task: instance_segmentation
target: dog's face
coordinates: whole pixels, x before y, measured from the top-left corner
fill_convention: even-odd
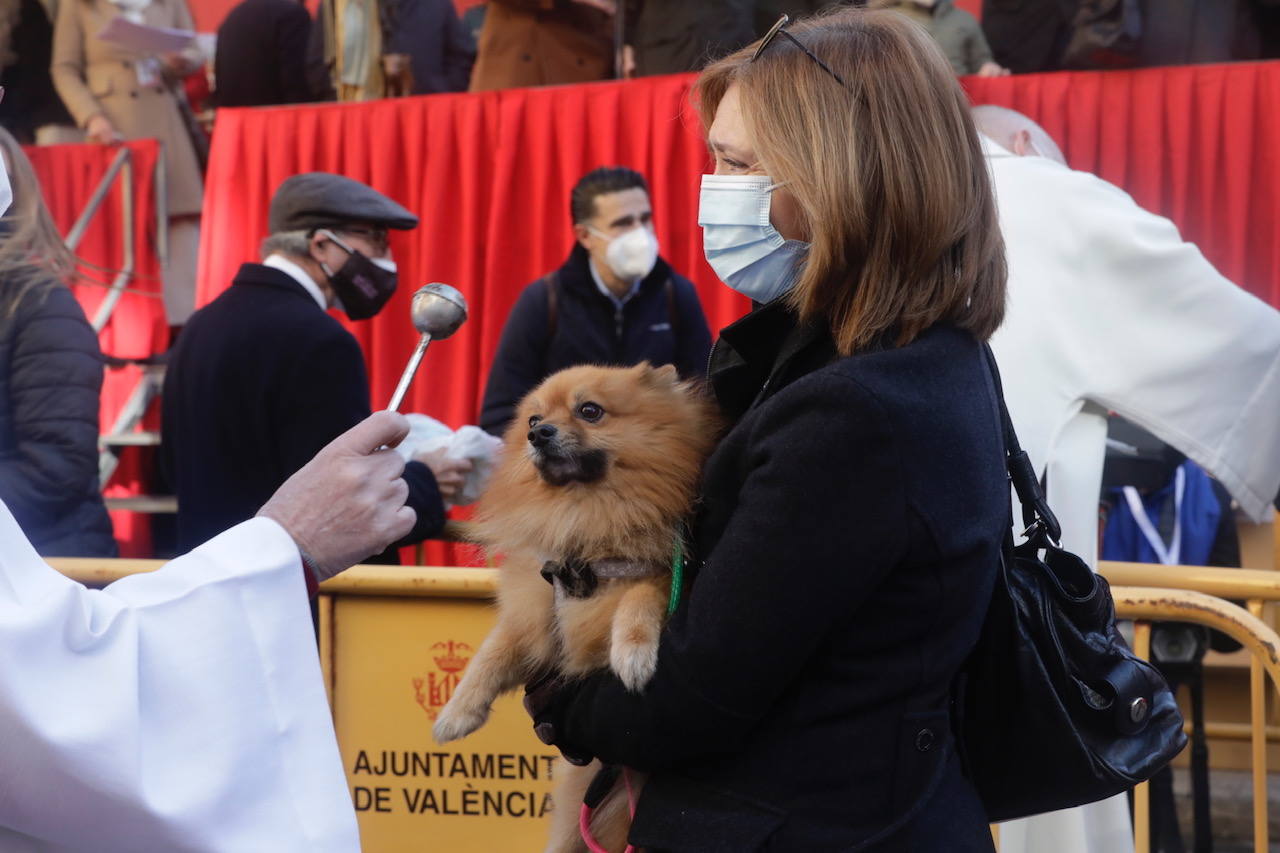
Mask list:
[[[671,424],[666,422],[679,417],[673,398],[683,394],[674,367],[653,368],[646,363],[631,369],[578,367],[559,372],[548,379],[522,402],[513,430],[523,434],[524,454],[546,484],[560,488],[571,484],[592,484],[604,479],[611,467],[621,463],[624,468],[642,463]]]
[[[669,554],[672,527],[691,507],[701,466],[717,436],[719,424],[711,401],[691,384],[680,381],[673,367],[654,368],[646,363],[631,368],[578,366],[553,374],[524,398],[506,435],[503,457],[479,505],[477,519],[483,528],[486,543],[497,550],[524,549],[546,554],[589,553],[594,546],[601,555],[637,554],[637,549],[651,547],[637,539],[652,534],[655,548]]]
[[[610,412],[596,397],[603,397],[599,388],[583,387],[565,397],[546,396],[551,402],[538,401],[529,408],[536,411],[527,417],[526,454],[544,481],[553,486],[562,486],[572,483],[593,483],[603,478],[609,465],[609,453],[592,440],[589,430],[597,428]]]

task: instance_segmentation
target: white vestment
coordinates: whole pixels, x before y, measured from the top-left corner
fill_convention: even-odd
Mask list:
[[[0,502],[0,851],[20,851],[289,853],[358,852],[358,832],[323,685],[297,547],[281,527],[266,518],[247,521],[153,573],[130,576],[95,592],[56,573],[34,551],[6,507]]]
[[[984,137],[1009,265],[1009,303],[1005,321],[991,341],[1002,375],[1007,406],[1021,442],[1041,476],[1047,472],[1048,501],[1063,525],[1062,545],[1096,566],[1099,503],[1108,410],[1113,410],[1186,454],[1221,481],[1252,519],[1265,520],[1280,486],[1280,313],[1221,276],[1194,246],[1184,242],[1171,221],[1141,209],[1126,193],[1094,176],[1041,157],[1017,157]],[[1124,795],[1099,803],[1005,824],[1001,833],[1001,853],[1120,853],[1133,847]]]

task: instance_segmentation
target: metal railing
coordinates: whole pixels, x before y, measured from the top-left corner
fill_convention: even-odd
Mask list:
[[[1257,853],[1268,851],[1267,775],[1265,695],[1267,674],[1280,687],[1280,637],[1259,618],[1265,601],[1280,601],[1280,573],[1244,570],[1102,562],[1099,570],[1111,583],[1118,618],[1135,620],[1134,651],[1144,659],[1150,656],[1151,623],[1158,621],[1193,623],[1217,630],[1240,642],[1251,656],[1249,736],[1252,742],[1254,842]],[[328,596],[489,599],[495,592],[497,575],[494,569],[361,566],[349,570],[320,585],[322,614],[332,606]],[[49,560],[61,572],[92,586],[102,586],[128,574],[159,568],[161,560],[107,560],[87,558]],[[1146,784],[1134,790],[1135,844],[1137,853],[1149,853],[1150,801]],[[451,532],[460,539],[467,539],[468,525],[462,525]],[[1245,609],[1226,601],[1224,597],[1247,600]]]
[[[121,147],[87,202],[85,207],[64,240],[69,250],[74,254],[94,217],[101,208],[117,178],[122,178],[121,197],[122,262],[111,284],[91,323],[95,332],[101,332],[107,324],[127,285],[135,273],[134,170],[132,151],[126,147]]]
[[[116,183],[120,183],[120,200],[121,262],[90,324],[97,334],[106,328],[130,282],[135,278],[137,265],[136,250],[137,229],[135,211],[135,168],[133,150],[121,145],[64,240],[65,245],[74,254]],[[143,436],[131,441],[124,437],[138,425],[151,401],[158,394],[162,373],[155,369],[144,367],[142,376],[117,417],[109,433],[100,440],[99,463],[100,488],[106,486],[118,464],[117,448],[126,444],[157,444],[153,436]],[[154,172],[156,219],[156,250],[160,268],[164,269],[167,262],[168,246],[166,181],[162,146],[157,154]]]
[[[1149,656],[1151,621],[1172,621],[1199,624],[1218,630],[1241,643],[1250,652],[1250,721],[1247,731],[1251,742],[1251,766],[1253,794],[1254,848],[1259,853],[1269,850],[1267,778],[1266,674],[1270,675],[1280,690],[1280,637],[1261,619],[1265,602],[1280,601],[1280,572],[1111,562],[1101,562],[1098,569],[1113,585],[1118,617],[1135,619],[1135,652],[1144,658]],[[1149,850],[1149,803],[1144,785],[1135,791],[1135,840],[1138,853]],[[1233,727],[1217,727],[1219,735],[1239,735]],[[1224,598],[1245,600],[1245,609],[1228,602]]]
[[[1265,715],[1265,671],[1280,686],[1280,660],[1277,656],[1280,638],[1254,614],[1223,600],[1194,591],[1135,587],[1114,587],[1117,616],[1135,620],[1134,650],[1140,657],[1150,658],[1151,621],[1173,621],[1203,625],[1224,633],[1242,644],[1251,654],[1250,707],[1252,746],[1254,840],[1255,852],[1264,853],[1268,850],[1267,769]],[[1134,790],[1134,825],[1136,853],[1147,853],[1150,849],[1150,803],[1147,782]]]

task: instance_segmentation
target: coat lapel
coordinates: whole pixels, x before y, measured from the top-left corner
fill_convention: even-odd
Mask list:
[[[708,369],[708,380],[722,409],[735,420],[795,379],[833,359],[836,353],[829,334],[813,324],[800,323],[781,298],[757,309],[723,330],[713,349]]]

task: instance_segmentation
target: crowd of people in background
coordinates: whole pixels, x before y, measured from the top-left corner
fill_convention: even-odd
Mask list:
[[[1051,136],[1020,113],[966,103],[952,77],[1257,58],[1278,53],[1276,0],[1181,0],[1109,5],[1088,0],[988,1],[981,21],[951,0],[866,0],[919,22],[941,49],[896,15],[866,15],[900,51],[864,65],[830,19],[796,28],[818,52],[773,43],[771,60],[793,85],[772,88],[749,75],[758,54],[730,53],[831,0],[497,0],[459,10],[452,0],[321,0],[314,16],[296,0],[242,0],[223,21],[212,56],[202,47],[144,56],[98,36],[111,19],[191,30],[187,0],[0,0],[0,84],[16,90],[0,113],[0,145],[14,202],[0,226],[0,526],[6,506],[42,556],[111,556],[116,551],[96,469],[102,353],[70,289],[74,261],[52,224],[20,142],[107,142],[159,136],[166,150],[170,260],[165,272],[166,314],[184,330],[168,354],[159,463],[178,497],[177,548],[194,549],[257,514],[256,548],[289,533],[310,589],[355,560],[283,510],[292,484],[370,417],[370,390],[360,345],[328,310],[361,322],[379,313],[398,285],[387,233],[417,228],[417,214],[342,174],[296,174],[276,189],[262,251],[209,306],[192,305],[205,152],[187,81],[211,66],[211,104],[232,107],[375,99],[687,72],[727,53],[701,77],[701,107],[717,174],[703,176],[699,223],[713,272],[757,309],[722,333],[716,350],[693,283],[660,256],[647,178],[622,164],[582,174],[566,203],[574,237],[563,264],[527,285],[507,317],[476,419],[493,434],[507,429],[518,401],[552,372],[578,364],[673,364],[684,379],[707,373],[724,415],[737,423],[708,479],[700,540],[703,623],[733,626],[709,640],[680,615],[668,634],[700,679],[659,678],[651,689],[675,722],[639,714],[641,699],[617,690],[565,694],[552,730],[603,755],[659,754],[726,789],[747,782],[783,803],[814,778],[808,755],[878,745],[785,822],[778,844],[806,848],[880,831],[883,808],[866,806],[896,766],[910,767],[892,802],[933,803],[953,824],[903,817],[912,849],[990,849],[986,816],[947,748],[931,752],[935,730],[900,721],[897,694],[915,693],[905,717],[947,732],[951,682],[972,645],[1007,521],[1007,487],[993,411],[973,402],[987,374],[977,342],[992,338],[1014,420],[1062,521],[1062,544],[1095,564],[1100,496],[1107,512],[1102,556],[1162,562],[1240,562],[1229,539],[1234,504],[1254,520],[1269,514],[1280,470],[1274,437],[1280,390],[1280,314],[1224,278],[1172,225],[1098,177],[1071,169]],[[424,451],[380,478],[417,519],[378,540],[394,545],[373,561],[396,562],[396,547],[437,535],[469,464]],[[750,676],[712,662],[765,660],[760,647],[782,636],[814,640],[803,672],[848,671],[849,661],[882,661],[883,673],[797,681],[792,698],[766,697],[806,725],[776,714],[747,739],[767,703],[738,689]],[[1095,849],[1086,840],[1129,836],[1129,807],[1125,796],[1004,826],[1002,850]],[[1109,411],[1147,425],[1160,476],[1140,485],[1103,475]],[[791,98],[816,103],[837,85],[871,97],[848,97],[861,138],[835,110],[808,109],[811,125],[764,138],[745,115],[778,115]],[[689,839],[720,801],[709,785],[659,817]],[[876,90],[912,94],[938,136],[916,135]],[[763,809],[723,830],[741,850],[784,821]],[[879,653],[880,648],[919,649],[942,664],[928,681]],[[819,583],[796,585],[775,571],[788,561],[824,570]],[[862,602],[875,636],[846,619],[849,602]],[[729,760],[704,758],[709,719]],[[911,622],[920,593],[940,617],[928,625]],[[710,709],[695,729],[678,730],[694,700]],[[859,164],[899,163],[900,183]],[[365,442],[375,449],[400,438],[388,427]],[[940,565],[960,573],[950,593],[937,579]],[[1136,449],[1145,440],[1115,432],[1113,446]],[[862,575],[841,571],[843,560],[871,567]],[[1205,508],[1184,527],[1180,507]],[[657,720],[653,732],[618,720]],[[961,170],[926,169],[954,158]]]
[[[1258,58],[1280,54],[1277,4],[1255,0],[1209,0],[1146,0],[1121,5],[1072,0],[985,3],[981,21],[951,0],[549,0],[499,0],[461,5],[451,0],[319,0],[315,16],[298,0],[243,0],[226,15],[214,42],[159,55],[143,55],[100,36],[115,18],[155,27],[194,29],[188,0],[0,0],[0,82],[10,93],[0,104],[0,122],[16,144],[88,141],[107,145],[125,139],[159,136],[165,147],[170,258],[164,272],[165,313],[176,328],[186,323],[193,311],[205,149],[193,104],[192,79],[211,79],[211,103],[230,108],[570,83],[691,71],[764,35],[785,16],[802,17],[839,4],[895,9],[923,26],[938,44],[955,74],[992,76],[1043,70]],[[503,430],[518,399],[546,375],[562,367],[588,361],[673,363],[688,377],[704,365],[710,335],[692,284],[659,256],[646,179],[628,168],[599,169],[583,177],[569,199],[576,242],[564,265],[527,286],[508,319],[488,381],[479,423],[493,433]],[[1041,131],[1041,138],[1010,137],[1011,151],[1049,156],[1058,149]],[[340,245],[360,238],[344,235],[319,242],[341,267]],[[340,425],[345,429],[367,410],[366,394],[356,387],[358,403]],[[19,186],[15,213],[27,210],[30,187]],[[308,454],[342,429],[327,430]],[[59,332],[59,346],[75,339]]]
[[[185,0],[4,0],[0,5],[0,82],[15,92],[0,108],[0,122],[23,143],[75,141],[77,128],[95,142],[133,134],[124,112],[169,113],[160,100],[173,94],[173,82],[193,76],[208,78],[213,106],[257,106],[557,84],[691,71],[763,35],[782,13],[797,18],[839,4],[895,8],[929,29],[958,75],[994,75],[1043,71],[1258,59],[1280,55],[1280,9],[1265,0],[1144,0],[1131,4],[1107,4],[1089,0],[1035,0],[1019,3],[986,2],[980,21],[951,0],[591,0],[494,0],[463,5],[450,0],[321,0],[314,11],[298,0],[243,0],[223,19],[211,56],[194,47],[161,57],[123,55],[94,36],[113,15],[153,25],[194,28]],[[128,112],[101,99],[140,99]],[[162,128],[176,132],[180,127],[171,117]],[[205,87],[187,85],[198,98]]]
[[[166,317],[176,331],[193,312],[204,164],[215,108],[365,100],[400,96],[572,83],[693,71],[765,34],[783,13],[794,18],[844,4],[893,8],[926,27],[959,75],[996,76],[1026,72],[1255,59],[1280,55],[1280,6],[1263,0],[1150,0],[1121,4],[1082,0],[1036,0],[986,3],[980,20],[950,0],[504,0],[455,5],[455,0],[320,0],[314,14],[299,0],[243,0],[225,17],[214,40],[162,55],[141,54],[99,37],[112,18],[191,31],[195,26],[186,0],[0,0],[0,83],[12,93],[0,106],[0,124],[24,144],[115,141],[157,136],[165,144],[170,256],[163,272]]]

